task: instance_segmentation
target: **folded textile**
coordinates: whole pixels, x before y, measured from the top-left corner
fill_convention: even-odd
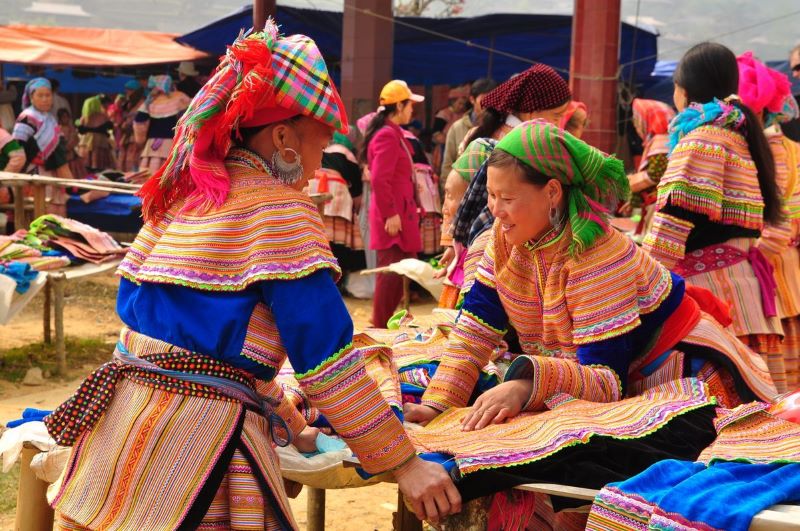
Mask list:
[[[51,214],[39,217],[31,223],[30,233],[45,240],[48,245],[59,247],[65,250],[78,259],[97,264],[113,260],[119,256],[125,254],[127,250],[121,246],[108,234],[83,223],[67,218]]]
[[[29,422],[41,421],[53,411],[49,410],[43,410],[32,408],[26,408],[22,414],[22,418],[16,420],[10,421],[5,425],[9,428],[14,428]]]

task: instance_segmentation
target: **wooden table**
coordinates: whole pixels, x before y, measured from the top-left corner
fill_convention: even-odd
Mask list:
[[[51,324],[53,324],[55,329],[55,341],[57,365],[57,372],[64,375],[66,371],[66,356],[64,326],[63,316],[65,303],[64,296],[65,286],[67,281],[100,274],[115,270],[121,262],[121,258],[101,264],[93,264],[89,263],[46,272],[47,282],[44,288],[45,294],[43,313],[43,328],[44,342],[52,345]],[[55,306],[52,313],[51,306]],[[51,312],[53,318],[51,323]]]

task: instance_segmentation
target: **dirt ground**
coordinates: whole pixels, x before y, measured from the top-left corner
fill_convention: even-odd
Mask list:
[[[122,324],[115,312],[117,279],[110,273],[68,284],[64,317],[66,337],[100,340],[107,343],[109,357]],[[397,487],[388,483],[368,487],[327,492],[326,528],[333,531],[368,530],[384,531],[392,529],[392,513],[396,509]],[[23,409],[29,407],[52,410],[71,394],[83,378],[104,359],[105,354],[99,351],[94,363],[71,364],[66,378],[47,378],[43,385],[27,386],[6,380],[0,369],[0,423],[19,418]],[[10,324],[0,327],[0,359],[8,349],[18,348],[42,341],[43,296],[41,292]],[[346,298],[346,302],[357,329],[366,327],[371,311],[371,301]],[[297,523],[303,529],[306,525],[306,489],[291,503]],[[432,300],[426,298],[423,302],[412,305],[412,313],[428,313],[436,306]],[[14,512],[0,515],[0,530],[14,529]]]

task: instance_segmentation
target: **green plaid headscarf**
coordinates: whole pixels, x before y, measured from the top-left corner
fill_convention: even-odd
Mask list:
[[[456,171],[466,182],[470,182],[490,155],[494,148],[496,141],[488,138],[478,138],[470,143],[465,150],[456,160],[452,165],[452,169]]]
[[[630,195],[629,184],[622,162],[613,156],[609,156],[545,120],[533,120],[517,126],[497,144],[496,149],[502,149],[546,176],[557,179],[568,188],[567,203],[567,213],[572,232],[571,254],[577,255],[592,245],[596,239],[608,230],[607,210],[598,202],[612,198],[624,200]]]

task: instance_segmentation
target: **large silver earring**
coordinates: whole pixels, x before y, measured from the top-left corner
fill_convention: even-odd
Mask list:
[[[292,185],[296,183],[302,178],[304,171],[300,155],[298,152],[291,148],[285,148],[286,151],[291,151],[295,156],[294,162],[287,161],[283,156],[280,150],[276,150],[273,155],[271,160],[273,168],[275,172],[275,177],[285,184]]]
[[[551,207],[548,213],[549,222],[556,232],[560,231],[563,225],[564,219],[559,209],[555,207]]]

